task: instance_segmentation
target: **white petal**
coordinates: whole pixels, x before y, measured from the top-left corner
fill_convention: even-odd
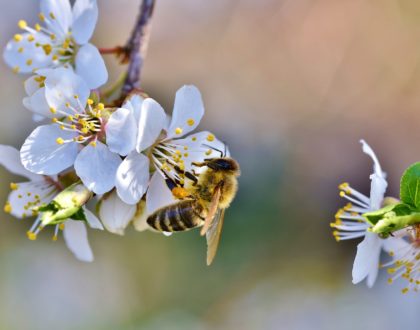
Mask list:
[[[60,137],[65,140],[71,140],[78,134],[71,132],[61,130],[57,125],[53,124],[51,125],[45,125],[37,127],[25,141],[20,151],[21,159],[23,166],[30,171],[36,173],[49,175],[56,174],[69,167],[73,164],[78,152],[78,144],[74,142],[59,144],[55,140]]]
[[[152,226],[151,228],[147,223],[147,215],[146,204],[144,200],[141,200],[137,205],[137,209],[135,214],[132,220],[134,228],[138,231],[152,230]]]
[[[48,28],[54,32],[57,36],[61,38],[65,36],[69,31],[72,21],[72,15],[71,8],[69,0],[59,0],[61,1],[53,0],[41,0],[40,6],[41,10],[45,17],[45,22]]]
[[[39,180],[43,178],[41,175],[35,174],[25,169],[21,162],[20,154],[18,150],[13,147],[5,145],[0,145],[0,165],[4,166],[8,171],[14,174],[22,176],[31,180]]]
[[[44,118],[46,117],[51,118],[54,116],[49,109],[51,108],[47,102],[45,92],[45,88],[40,88],[34,93],[30,96],[23,99],[23,105],[29,110],[35,113],[36,114],[40,115]]]
[[[201,131],[203,132],[194,133],[182,139],[175,139],[170,142],[175,146],[175,148],[181,152],[181,157],[184,161],[185,168],[188,172],[194,169],[197,174],[204,170],[204,167],[196,167],[192,166],[192,162],[202,162],[206,159],[220,157],[229,157],[230,155],[229,151],[224,143],[219,140],[211,133],[207,131]]]
[[[30,73],[37,69],[47,67],[52,65],[52,55],[47,56],[42,48],[43,47],[36,47],[37,43],[43,44],[49,42],[48,38],[40,34],[36,34],[36,40],[30,42],[28,41],[29,33],[22,34],[23,39],[20,41],[10,40],[6,46],[3,56],[6,63],[9,67],[16,69],[20,73]]]
[[[111,152],[106,145],[98,141],[97,141],[96,146],[89,145],[83,148],[77,157],[74,164],[75,170],[77,174],[87,188],[97,194],[103,194],[111,190],[115,184],[115,177],[117,169],[121,162],[121,159],[119,155]]]
[[[400,250],[407,251],[403,249],[406,248],[410,244],[402,238],[400,237],[387,237],[389,238],[383,240],[383,247],[384,251],[389,252],[387,253],[393,252],[394,254],[398,251],[402,251]]]
[[[67,220],[65,223],[63,233],[64,239],[68,248],[74,255],[78,259],[85,262],[92,262],[94,259],[92,251],[88,241],[87,230],[84,222],[80,221],[71,220]]]
[[[76,0],[76,1],[73,7],[73,17],[72,34],[76,42],[80,45],[87,43],[91,38],[95,28],[98,16],[98,9],[97,5],[96,0]]]
[[[149,180],[149,159],[144,155],[133,151],[126,157],[117,170],[116,183],[117,192],[120,198],[127,204],[137,204],[145,193],[146,192]]]
[[[180,137],[190,132],[196,128],[204,114],[204,107],[200,92],[195,86],[188,85],[179,89],[176,94],[174,107],[172,116],[172,120],[168,130],[168,138]]]
[[[131,93],[125,100],[122,106],[122,108],[124,108],[130,110],[134,114],[136,121],[137,124],[138,122],[142,105],[145,99],[145,98],[137,93]]]
[[[372,287],[376,279],[378,273],[380,253],[382,244],[382,240],[376,234],[367,232],[365,237],[363,241],[357,245],[357,253],[354,261],[352,273],[353,279],[353,284],[357,284],[367,277],[367,286]]]
[[[88,43],[80,48],[77,53],[75,63],[76,69],[76,73],[82,77],[86,82],[90,89],[95,89],[101,86],[107,82],[108,78],[108,73],[103,59],[97,48],[91,44]]]
[[[165,180],[160,174],[156,172],[152,177],[150,182],[148,191],[146,197],[146,205],[147,213],[150,214],[162,207],[172,204],[176,203],[177,201],[173,196],[171,192],[167,186]]]
[[[114,191],[103,198],[100,204],[99,213],[100,218],[103,224],[107,230],[115,234],[123,235],[125,229],[134,216],[136,212],[136,205],[129,205],[125,203],[120,199],[115,191]]]
[[[74,110],[67,106],[68,104],[79,113],[84,112],[85,108],[90,92],[89,88],[81,77],[74,73],[73,69],[63,68],[58,68],[53,70],[46,76],[45,85],[45,91],[46,99],[50,107],[54,108],[59,112],[54,115],[61,118],[63,115],[60,111],[69,114],[74,114]],[[74,98],[76,94],[78,98]]]
[[[83,210],[86,217],[87,223],[89,224],[90,228],[95,229],[103,230],[104,228],[102,224],[95,214],[88,209],[86,208],[88,207],[83,206]]]
[[[141,110],[139,115],[137,143],[136,148],[139,153],[152,145],[152,144],[156,142],[161,132],[165,128],[165,123],[166,115],[162,107],[154,100],[148,97],[142,104]]]
[[[123,156],[125,156],[135,149],[136,144],[137,132],[137,125],[134,114],[131,110],[124,108],[119,108],[111,115],[107,123],[105,128],[106,132],[106,141],[111,151],[118,153]]]
[[[21,218],[31,216],[33,216],[32,209],[35,207],[41,206],[44,203],[48,203],[55,197],[58,192],[57,188],[52,184],[42,178],[37,181],[33,181],[18,183],[16,189],[11,191],[8,198],[11,208],[11,214],[16,217]]]

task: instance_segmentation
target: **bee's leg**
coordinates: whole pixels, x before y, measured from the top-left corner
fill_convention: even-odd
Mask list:
[[[192,165],[198,167],[202,167],[207,166],[207,163],[205,162],[192,162]]]
[[[179,173],[180,173],[192,181],[193,181],[193,185],[196,185],[198,182],[198,180],[196,176],[190,172],[182,170],[179,166],[174,166],[175,170]]]
[[[182,186],[180,182],[169,177],[167,173],[164,171],[162,171],[165,177],[165,182],[168,187],[171,191],[176,187]]]

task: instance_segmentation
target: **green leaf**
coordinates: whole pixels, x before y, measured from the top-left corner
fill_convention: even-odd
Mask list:
[[[374,226],[381,220],[392,213],[393,215],[398,216],[408,215],[412,213],[412,209],[410,206],[403,203],[398,203],[396,204],[388,205],[378,210],[370,212],[368,212],[364,214],[363,215],[369,223],[373,226]]]
[[[420,162],[417,162],[409,167],[404,173],[401,179],[400,188],[400,197],[401,201],[409,205],[413,206],[416,210],[420,210]]]

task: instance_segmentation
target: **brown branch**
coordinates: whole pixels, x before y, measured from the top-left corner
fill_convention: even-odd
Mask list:
[[[126,54],[128,55],[129,63],[126,79],[122,88],[122,92],[123,96],[128,95],[131,91],[140,87],[141,71],[146,54],[149,36],[151,19],[155,3],[155,0],[142,0],[140,7],[140,11],[130,38],[125,46]]]

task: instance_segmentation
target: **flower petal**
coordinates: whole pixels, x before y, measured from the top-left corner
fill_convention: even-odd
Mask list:
[[[72,34],[76,42],[80,45],[86,44],[92,36],[97,22],[98,16],[98,8],[96,0],[76,0],[76,1],[73,7],[73,17]]]
[[[133,151],[125,158],[117,170],[116,179],[116,186],[119,197],[127,204],[137,204],[145,193],[146,192],[149,180],[149,159],[144,155]]]
[[[151,214],[158,209],[165,206],[176,203],[177,201],[173,196],[171,192],[167,186],[165,181],[163,177],[157,172],[155,172],[152,177],[150,182],[148,191],[146,197],[146,204],[147,214]]]
[[[77,157],[74,164],[75,170],[77,174],[87,188],[97,194],[103,194],[111,190],[115,185],[115,177],[117,169],[121,162],[121,159],[119,155],[111,152],[106,145],[98,141],[97,141],[95,146],[89,145],[83,148]]]
[[[204,114],[204,107],[201,95],[199,91],[195,86],[187,85],[179,89],[176,94],[174,107],[172,115],[172,120],[167,133],[167,138],[180,137],[190,132],[196,128]]]
[[[41,13],[43,13],[45,17],[45,22],[48,28],[54,32],[57,36],[61,38],[65,36],[69,31],[72,21],[72,15],[71,8],[69,0],[59,0],[61,1],[53,0],[41,0],[40,5]]]
[[[166,115],[162,107],[154,100],[148,97],[142,104],[141,110],[139,115],[137,143],[136,148],[138,152],[140,152],[151,146],[154,142],[155,143],[161,132],[165,127],[166,119]]]
[[[41,177],[41,179],[37,181],[32,181],[15,184],[14,188],[9,195],[8,200],[10,208],[10,212],[14,217],[22,218],[35,215],[37,213],[33,213],[33,208],[40,206],[45,203],[46,205],[55,197],[58,192],[57,188],[52,183],[48,182]]]
[[[91,44],[87,43],[78,50],[75,61],[76,73],[82,77],[88,85],[90,89],[95,89],[101,86],[107,82],[108,78],[108,73],[103,59],[97,48]]]
[[[88,241],[87,230],[84,222],[80,221],[70,220],[70,219],[65,222],[63,233],[64,239],[69,250],[73,253],[75,257],[81,261],[88,262],[92,262],[94,259],[92,251]]]
[[[44,35],[40,33],[36,35],[36,39],[32,41],[28,41],[29,33],[24,33],[20,35],[21,40],[17,41],[14,39],[9,41],[4,51],[3,56],[7,65],[19,73],[30,73],[37,69],[47,67],[52,65],[52,54],[46,55],[42,47],[36,47],[36,44],[44,44],[49,42],[49,39]]]
[[[78,112],[84,112],[85,108],[90,92],[89,88],[81,77],[74,73],[73,69],[61,68],[53,69],[46,77],[45,84],[45,93],[46,99],[50,107],[57,110],[56,117],[62,117],[64,113],[73,115],[75,110]]]
[[[83,210],[88,224],[89,224],[90,228],[95,229],[103,230],[104,228],[101,222],[100,221],[93,212],[90,211],[87,207],[83,206]]]
[[[122,106],[122,108],[128,109],[129,110],[134,114],[136,121],[136,123],[138,123],[139,117],[143,102],[144,102],[145,98],[137,93],[131,93],[125,100]]]
[[[131,110],[124,108],[119,108],[111,115],[105,128],[106,132],[106,140],[107,144],[111,151],[118,153],[123,156],[125,156],[135,149],[136,144],[137,132],[137,125],[134,114]]]
[[[147,220],[147,215],[146,204],[144,200],[141,200],[137,205],[136,213],[135,214],[132,220],[134,228],[138,231],[144,231],[148,229],[152,230],[153,228],[148,225]]]
[[[365,237],[363,241],[359,243],[357,249],[357,253],[354,261],[352,273],[353,279],[353,284],[357,284],[367,277],[367,283],[368,287],[372,287],[376,279],[378,273],[380,252],[381,251],[382,241],[376,234],[367,232]]]
[[[100,219],[107,230],[115,234],[123,235],[125,229],[134,216],[136,212],[136,205],[129,205],[125,203],[120,199],[115,191],[105,196],[100,203],[99,212]]]
[[[49,111],[50,107],[47,102],[45,92],[45,88],[41,88],[38,90],[30,96],[27,97],[23,99],[23,105],[29,110],[36,114],[40,115],[44,118],[45,117],[51,118],[54,116],[50,110]]]
[[[61,138],[64,140],[72,140],[77,134],[72,132],[61,130],[57,125],[53,124],[51,125],[45,125],[37,127],[25,141],[20,150],[21,160],[24,167],[30,171],[35,173],[49,175],[57,174],[71,166],[76,158],[78,151],[78,145],[74,142],[70,142],[62,144],[57,143],[57,138]]]
[[[10,172],[14,174],[22,176],[30,180],[34,180],[35,181],[40,180],[43,178],[41,175],[35,174],[25,169],[21,162],[20,154],[18,150],[13,147],[5,145],[0,145],[0,164],[4,167]]]

